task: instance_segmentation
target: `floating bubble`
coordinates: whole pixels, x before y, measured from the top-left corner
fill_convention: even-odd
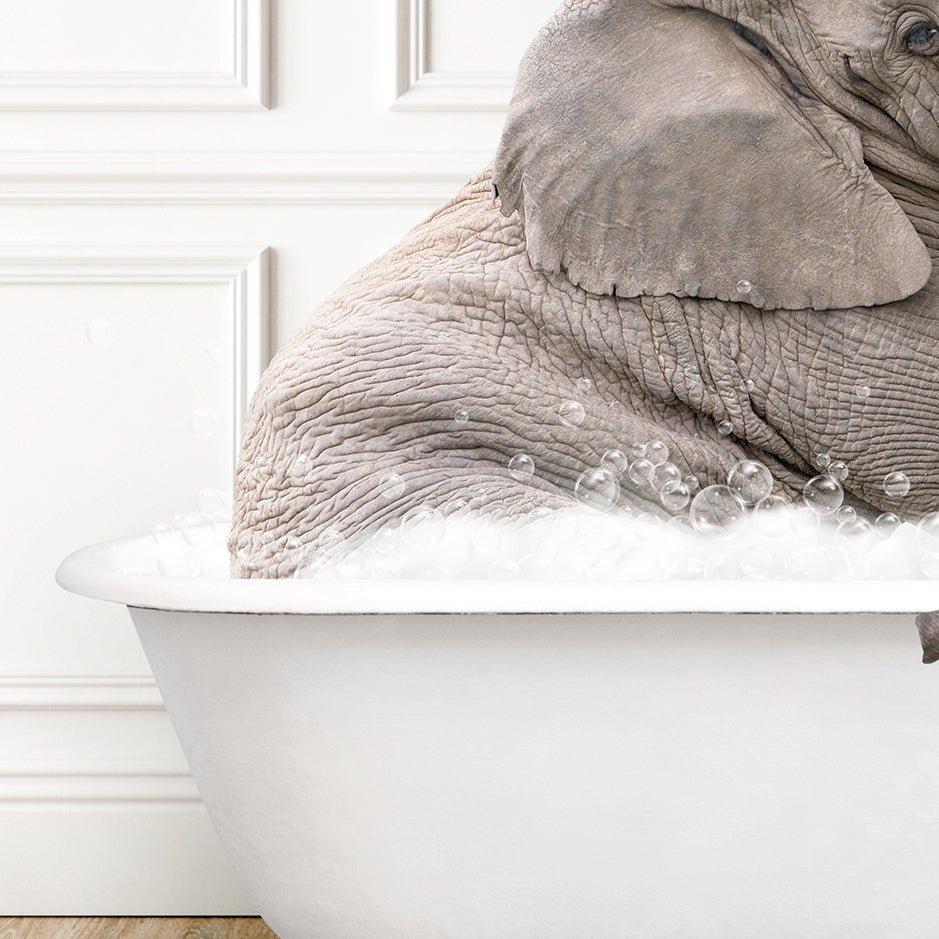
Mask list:
[[[563,424],[570,427],[580,426],[584,422],[586,415],[585,409],[579,402],[571,401],[565,401],[559,406],[558,411],[559,416]]]
[[[517,481],[528,481],[534,473],[535,469],[535,463],[533,459],[526,454],[517,454],[510,459],[508,466],[510,475]]]
[[[911,486],[909,478],[902,472],[895,472],[886,476],[883,485],[884,492],[891,498],[903,498],[910,492]]]
[[[730,436],[733,432],[733,425],[730,421],[727,420],[719,422],[718,427],[719,433],[723,436]]]
[[[656,491],[662,492],[666,486],[672,483],[682,483],[682,478],[680,470],[672,463],[667,462],[657,466],[651,480],[653,487]]]
[[[773,478],[769,469],[759,461],[753,460],[744,460],[739,462],[733,467],[728,475],[727,484],[742,500],[747,505],[752,507],[771,494],[773,485]]]
[[[739,564],[742,575],[750,579],[764,579],[768,577],[773,567],[773,555],[767,547],[758,545],[751,547],[740,559]]]
[[[684,478],[684,482],[688,487],[689,490],[692,495],[696,494],[701,488],[701,483],[698,477],[693,474],[689,474]]]
[[[656,439],[648,444],[645,454],[645,458],[649,460],[654,466],[659,466],[667,462],[669,457],[669,449],[666,444]]]
[[[933,512],[924,516],[919,522],[917,526],[917,541],[924,551],[935,554],[939,554],[939,512]]]
[[[392,472],[382,476],[379,481],[378,488],[379,495],[387,501],[392,501],[400,498],[405,494],[407,486],[405,480],[397,473]]]
[[[874,524],[874,528],[882,537],[886,538],[893,534],[902,524],[900,517],[893,513],[888,512],[879,515]]]
[[[862,382],[856,386],[855,391],[856,395],[860,398],[865,399],[871,397],[871,388],[867,384]]]
[[[577,380],[577,386],[578,390],[584,393],[590,392],[593,386],[591,379],[584,377]]]
[[[211,517],[203,512],[195,512],[184,517],[181,527],[182,535],[186,542],[194,547],[203,547],[212,543],[216,536]]]
[[[735,491],[726,486],[715,486],[706,487],[694,497],[691,504],[690,517],[696,531],[703,535],[714,536],[728,536],[734,526],[746,517],[746,506]]]
[[[766,537],[774,538],[782,536],[790,531],[790,521],[789,514],[790,504],[782,496],[770,494],[758,502],[754,509],[753,516],[754,525],[757,531]]]
[[[844,492],[840,482],[828,475],[821,475],[813,478],[806,484],[803,490],[803,497],[807,506],[817,515],[821,517],[826,517],[834,514],[843,503],[844,497]]]
[[[842,506],[835,514],[835,519],[838,523],[853,522],[858,518],[856,510],[850,506]]]
[[[617,503],[620,493],[619,484],[614,475],[608,469],[598,468],[588,470],[581,474],[575,483],[574,492],[575,498],[583,504],[599,510],[609,510]]]
[[[742,279],[736,283],[736,289],[739,294],[748,295],[752,293],[752,284],[748,280]]]
[[[199,491],[197,498],[197,503],[199,510],[211,516],[228,511],[228,502],[224,494],[216,488],[212,487],[206,487]]]
[[[105,348],[111,345],[115,342],[117,335],[116,329],[113,323],[105,319],[95,319],[89,323],[86,329],[86,336],[87,340],[90,344],[99,348]]]
[[[399,526],[403,542],[410,547],[420,551],[427,551],[438,547],[445,537],[447,529],[447,522],[445,516],[439,511],[430,507],[418,506],[405,513],[400,522]]]
[[[751,393],[755,390],[756,386],[756,382],[752,379],[748,378],[743,381],[740,389],[747,393]]]
[[[632,453],[635,458],[640,459],[645,459],[648,447],[648,443],[637,443],[632,448]]]
[[[453,418],[454,422],[459,425],[464,425],[468,423],[469,419],[469,414],[467,410],[463,408],[458,408],[454,411]]]
[[[203,348],[206,353],[213,363],[219,364],[224,359],[224,347],[220,340],[213,339],[205,341]]]
[[[691,494],[687,485],[681,481],[673,481],[665,484],[660,493],[660,500],[663,506],[670,511],[681,511],[688,505],[691,500]],[[686,520],[681,517],[680,521],[684,524]]]
[[[838,534],[845,537],[857,537],[862,535],[866,535],[874,531],[872,524],[867,520],[855,517],[841,522],[838,528]]]
[[[848,468],[845,462],[839,460],[831,463],[828,468],[827,474],[839,482],[844,482],[847,478],[849,474]]]
[[[315,471],[315,462],[311,453],[302,452],[293,459],[288,466],[288,475],[294,481],[298,482],[306,479]]]
[[[517,580],[521,574],[521,569],[519,564],[509,559],[497,559],[490,564],[488,570],[488,575],[489,579],[502,581]]]
[[[822,454],[817,456],[816,461],[817,468],[826,469],[832,464],[832,458],[830,454]]]
[[[155,543],[160,547],[172,544],[175,539],[175,534],[176,530],[173,525],[166,523],[159,523],[152,529],[152,536]]]
[[[189,428],[194,435],[201,438],[207,438],[212,436],[217,429],[218,421],[214,412],[208,409],[196,409],[191,414],[189,420]]]
[[[655,466],[647,459],[641,458],[633,462],[629,469],[628,473],[630,480],[638,485],[651,482],[655,472]]]
[[[605,451],[601,460],[601,467],[608,470],[616,475],[621,475],[628,470],[628,459],[625,453],[620,450],[613,449]]]

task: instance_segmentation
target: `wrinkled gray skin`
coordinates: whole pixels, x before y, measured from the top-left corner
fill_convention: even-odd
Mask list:
[[[932,272],[939,235],[939,37],[915,24],[939,22],[939,2],[884,0],[697,0],[679,5],[659,0],[571,0],[544,29],[525,58],[497,160],[394,248],[343,285],[276,355],[256,394],[244,436],[230,546],[241,577],[289,577],[329,528],[350,536],[370,530],[419,504],[443,505],[456,496],[500,515],[567,503],[578,475],[612,448],[660,438],[683,473],[695,473],[704,485],[722,483],[736,461],[751,455],[771,467],[780,495],[799,496],[820,453],[848,462],[847,502],[867,514],[890,509],[912,518],[939,507],[939,284]],[[623,502],[666,515],[651,489],[623,480]],[[511,479],[506,464],[519,451],[533,455],[538,471],[529,484]],[[885,475],[905,471],[913,488],[899,503],[883,493]],[[581,401],[588,415],[578,429],[563,425],[556,409],[565,400]],[[392,471],[405,478],[404,495],[384,499],[379,479]],[[470,414],[465,425],[453,421],[458,408]]]

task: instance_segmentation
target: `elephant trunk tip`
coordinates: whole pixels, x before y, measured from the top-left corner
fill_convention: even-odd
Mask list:
[[[921,614],[916,617],[916,623],[923,649],[923,664],[933,664],[939,661],[939,611]]]

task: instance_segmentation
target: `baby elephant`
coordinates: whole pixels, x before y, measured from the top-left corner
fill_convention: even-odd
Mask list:
[[[924,4],[859,0],[569,0],[542,30],[525,56],[496,160],[393,249],[347,281],[275,356],[254,398],[243,441],[230,546],[240,577],[287,577],[328,538],[366,533],[420,505],[463,504],[503,516],[567,504],[582,473],[600,465],[605,453],[659,440],[667,448],[677,481],[668,491],[624,474],[618,504],[665,515],[685,508],[684,489],[722,483],[737,462],[751,456],[771,468],[776,494],[794,500],[821,467],[844,462],[846,502],[867,515],[888,510],[914,519],[939,507],[939,293],[932,270],[939,239],[939,33]]]

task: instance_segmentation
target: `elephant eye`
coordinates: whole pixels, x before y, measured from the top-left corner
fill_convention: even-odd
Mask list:
[[[912,52],[919,55],[932,55],[939,52],[939,28],[929,22],[920,22],[913,26],[906,34],[905,41],[907,48]]]

